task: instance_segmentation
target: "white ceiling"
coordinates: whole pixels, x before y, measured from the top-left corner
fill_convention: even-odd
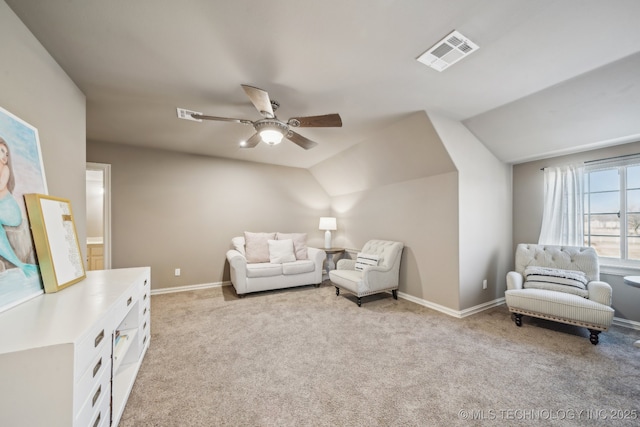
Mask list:
[[[363,140],[398,119],[418,110],[432,111],[463,121],[496,156],[506,162],[518,162],[555,154],[640,139],[640,25],[640,0],[333,0],[313,1],[291,0],[180,0],[5,0],[84,93],[87,98],[87,139],[307,168]],[[176,106],[213,115],[257,120],[260,116],[239,85],[259,86],[280,102],[279,118],[340,112],[343,128],[300,128],[297,132],[320,143],[308,152],[288,141],[274,147],[259,144],[255,149],[239,149],[238,142],[253,135],[253,128],[238,123],[185,121],[177,118]],[[481,49],[439,74],[415,59],[454,28],[479,45]]]

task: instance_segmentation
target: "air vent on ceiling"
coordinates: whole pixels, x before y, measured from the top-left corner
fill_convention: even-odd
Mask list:
[[[455,30],[438,42],[426,52],[417,58],[418,61],[440,72],[472,53],[479,49],[479,46],[472,42],[460,33]]]
[[[178,118],[182,119],[195,121],[202,122],[202,120],[200,119],[196,119],[191,116],[191,114],[195,114],[202,115],[202,113],[189,110],[181,108],[177,108],[177,112]]]

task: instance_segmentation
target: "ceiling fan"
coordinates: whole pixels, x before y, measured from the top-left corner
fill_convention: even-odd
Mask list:
[[[179,118],[199,121],[206,120],[235,122],[254,126],[256,133],[241,146],[248,148],[252,148],[262,141],[270,145],[279,144],[285,137],[299,146],[307,150],[314,147],[317,143],[293,131],[292,128],[303,127],[342,127],[342,121],[339,114],[329,114],[317,116],[293,117],[284,123],[276,117],[275,112],[280,105],[277,101],[271,99],[266,91],[249,85],[241,85],[250,100],[264,118],[254,121],[245,119],[229,118],[212,116],[179,108],[177,109]]]

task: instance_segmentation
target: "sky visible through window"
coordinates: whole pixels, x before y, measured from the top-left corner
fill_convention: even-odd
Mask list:
[[[584,208],[585,216],[585,243],[594,247],[600,256],[640,260],[640,165],[626,166],[626,180],[621,182],[620,173],[624,173],[625,167],[597,170],[585,174],[584,188],[585,192]],[[626,197],[626,223],[621,223],[625,216],[621,214],[621,200]]]
[[[591,206],[591,213],[605,213],[618,212],[620,208],[620,179],[618,169],[608,169],[599,171],[595,171],[585,175],[585,190],[595,194],[591,194],[590,200]],[[627,191],[628,189],[627,201],[628,211],[636,212],[640,212],[640,165],[636,166],[631,166],[627,168]]]

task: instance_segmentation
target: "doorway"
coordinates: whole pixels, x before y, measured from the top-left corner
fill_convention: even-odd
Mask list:
[[[110,169],[111,165],[98,163],[86,163],[86,211],[87,233],[87,271],[96,270],[111,269],[111,188]]]

